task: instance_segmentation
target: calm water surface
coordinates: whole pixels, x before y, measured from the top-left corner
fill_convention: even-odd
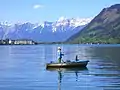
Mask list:
[[[93,45],[34,45],[29,45],[21,46],[17,45],[19,46],[0,46],[0,90],[120,90],[120,45],[98,45],[100,46]],[[64,69],[56,70],[50,69],[46,70],[45,64],[48,62],[57,60],[57,48],[58,46],[62,46],[62,50],[65,54],[66,55],[62,58],[65,60],[74,60],[76,54],[82,60],[88,60],[90,61],[87,66],[87,68],[81,69],[80,68],[74,69]]]

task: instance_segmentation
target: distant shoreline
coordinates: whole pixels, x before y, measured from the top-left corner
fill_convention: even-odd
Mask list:
[[[100,42],[99,43],[97,42],[98,43],[92,42],[88,42],[90,43],[86,42],[81,42],[83,43],[77,42],[39,42],[27,39],[22,39],[14,40],[6,39],[4,40],[0,40],[0,45],[34,45],[47,44],[78,44],[91,45],[95,45],[108,44],[120,44],[120,43],[114,43]]]

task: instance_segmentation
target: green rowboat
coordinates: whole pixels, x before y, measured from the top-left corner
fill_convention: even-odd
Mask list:
[[[78,61],[69,62],[55,63],[54,62],[48,63],[46,64],[46,68],[51,68],[49,67],[56,68],[71,68],[75,67],[73,68],[78,67],[86,67],[89,61],[87,60],[80,60]]]

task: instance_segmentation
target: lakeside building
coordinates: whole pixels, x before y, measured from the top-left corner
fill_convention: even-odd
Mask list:
[[[4,40],[0,40],[0,44],[3,45],[31,45],[38,44],[32,40],[25,39],[21,39],[15,40],[6,39]]]
[[[35,42],[31,40],[26,40],[22,39],[24,40],[15,40],[14,43],[16,45],[22,45],[31,44],[29,45],[35,44]]]

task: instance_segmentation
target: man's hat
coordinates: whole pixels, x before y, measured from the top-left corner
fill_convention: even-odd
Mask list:
[[[58,50],[61,50],[60,46],[59,48],[58,46]]]

